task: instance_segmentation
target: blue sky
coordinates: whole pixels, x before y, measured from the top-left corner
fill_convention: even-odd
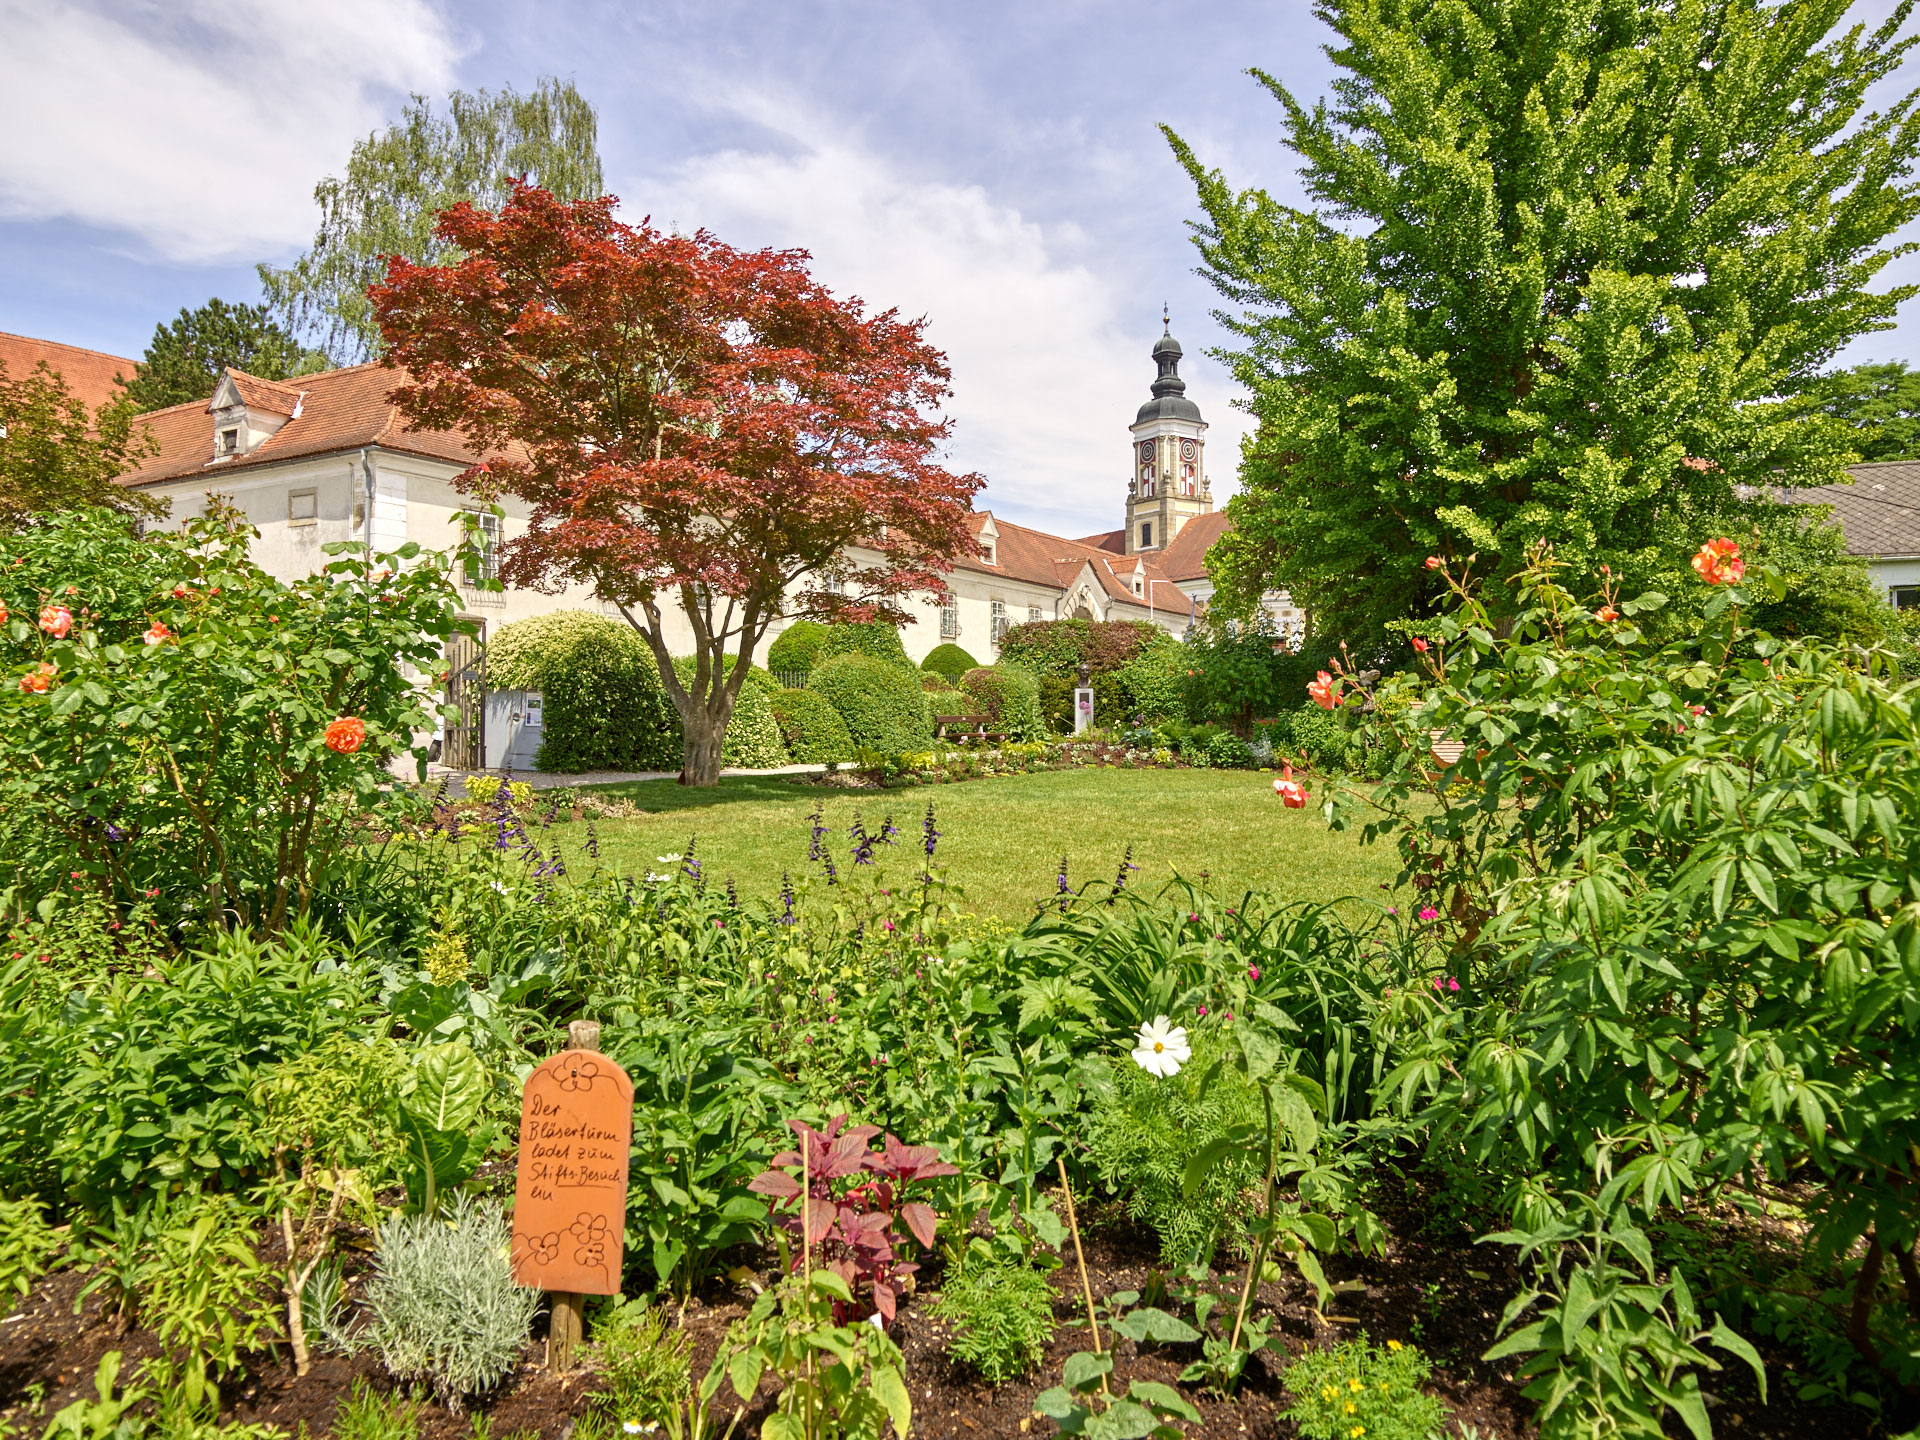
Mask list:
[[[1187,351],[1189,390],[1210,421],[1216,493],[1227,493],[1243,419],[1223,370],[1201,352],[1220,340],[1185,228],[1194,200],[1155,126],[1168,122],[1235,181],[1299,199],[1271,100],[1242,72],[1251,64],[1275,72],[1306,99],[1326,89],[1325,30],[1304,3],[836,3],[440,4],[430,0],[159,0],[0,0],[0,329],[137,356],[158,322],[211,296],[256,299],[253,263],[299,254],[313,230],[312,184],[342,165],[354,139],[394,119],[407,92],[531,84],[539,74],[570,76],[599,110],[607,181],[632,216],[713,230],[734,244],[807,247],[828,285],[926,317],[955,366],[956,463],[988,475],[987,504],[1004,517],[1073,535],[1116,525],[1127,472],[1126,426],[1146,392],[1163,300]],[[1907,323],[1861,342],[1849,358],[1911,358]],[[1855,10],[1869,20],[1890,7],[1876,0]]]

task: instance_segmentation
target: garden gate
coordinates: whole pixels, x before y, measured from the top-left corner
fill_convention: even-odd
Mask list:
[[[480,636],[454,635],[447,643],[447,703],[456,709],[457,715],[445,721],[440,763],[459,770],[478,770],[485,766],[484,722],[485,706],[484,643]]]

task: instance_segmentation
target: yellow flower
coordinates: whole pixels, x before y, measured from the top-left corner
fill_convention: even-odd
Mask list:
[[[1364,1425],[1355,1425],[1349,1432],[1350,1437],[1354,1437],[1354,1440],[1357,1440],[1366,1433]]]
[[[1333,1399],[1337,1394],[1337,1390],[1330,1385],[1323,1386],[1322,1394],[1324,1399]]]
[[[1397,1352],[1403,1348],[1402,1343],[1397,1340],[1391,1339],[1387,1341],[1387,1347],[1390,1351]]]
[[[1351,1415],[1356,1413],[1356,1407],[1354,1403],[1350,1401],[1344,1405],[1344,1413]]]
[[[1360,1392],[1364,1388],[1362,1383],[1357,1377],[1349,1379],[1348,1384],[1350,1390],[1356,1393]]]

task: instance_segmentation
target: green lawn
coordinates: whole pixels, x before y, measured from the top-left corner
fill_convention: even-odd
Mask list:
[[[1076,770],[886,791],[834,791],[770,777],[730,777],[716,790],[689,790],[666,780],[594,788],[624,796],[654,814],[598,823],[602,858],[633,874],[657,867],[655,856],[681,851],[691,834],[710,877],[735,876],[743,893],[764,898],[776,891],[782,871],[805,869],[811,811],[820,804],[833,835],[836,863],[845,863],[847,830],[857,811],[872,829],[889,813],[901,832],[887,868],[900,871],[918,863],[921,818],[931,799],[941,835],[937,860],[964,890],[967,909],[1018,921],[1031,915],[1036,898],[1052,893],[1063,852],[1075,887],[1093,877],[1112,879],[1130,843],[1140,870],[1131,883],[1157,887],[1177,872],[1195,877],[1207,871],[1223,892],[1259,887],[1288,899],[1325,900],[1379,893],[1398,868],[1389,846],[1361,847],[1356,834],[1330,834],[1315,808],[1287,811],[1272,792],[1270,776],[1255,772],[1192,770]],[[583,827],[567,826],[568,839],[579,839]]]

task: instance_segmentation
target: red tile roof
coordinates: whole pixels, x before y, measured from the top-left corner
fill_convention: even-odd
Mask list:
[[[1193,602],[1175,585],[1154,552],[1128,557],[1069,538],[1055,536],[994,517],[996,565],[977,558],[957,560],[956,568],[987,575],[1000,575],[1057,590],[1066,590],[1088,568],[1109,600],[1147,612],[1189,611]],[[1137,565],[1142,567],[1143,593],[1136,597],[1131,582]],[[988,512],[975,512],[971,523],[976,537],[984,527]]]
[[[248,453],[215,462],[214,418],[205,402],[195,402],[153,412],[137,420],[157,439],[159,450],[137,469],[118,478],[118,483],[132,487],[370,447],[414,454],[465,466],[484,458],[455,433],[409,428],[386,397],[405,375],[375,363],[300,377],[295,382],[269,382],[232,372],[243,393],[260,395],[262,409],[279,414],[291,414],[290,396],[298,399],[300,413]]]
[[[43,362],[64,379],[70,391],[92,409],[125,395],[115,381],[118,375],[130,381],[136,377],[135,360],[60,343],[0,332],[0,362],[13,380],[22,379]]]
[[[1159,555],[1160,566],[1172,579],[1188,581],[1206,577],[1205,557],[1212,546],[1231,526],[1225,512],[1217,510],[1191,519],[1179,528],[1173,540]]]

